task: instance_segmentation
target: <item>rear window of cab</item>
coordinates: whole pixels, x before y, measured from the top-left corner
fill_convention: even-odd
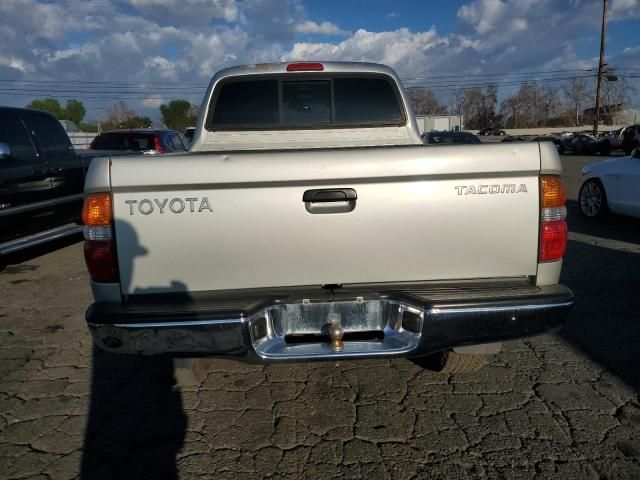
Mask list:
[[[208,111],[207,130],[239,130],[356,127],[398,126],[406,124],[406,118],[399,93],[393,82],[386,76],[348,77],[339,76],[333,77],[301,76],[295,77],[280,76],[273,78],[233,78],[223,82],[213,97],[213,108]]]

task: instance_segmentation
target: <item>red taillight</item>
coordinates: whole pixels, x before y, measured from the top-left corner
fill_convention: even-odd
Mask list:
[[[540,257],[540,261],[550,261],[557,260],[564,256],[566,250],[568,230],[566,220],[557,220],[559,221],[543,222],[541,226]]]
[[[83,232],[85,240],[84,249],[85,260],[90,276],[94,281],[103,282],[112,282],[118,280],[117,264],[113,239],[112,224],[112,214],[111,195],[107,193],[89,194],[85,199],[82,215],[84,226]]]
[[[298,63],[294,63],[288,64],[286,70],[289,71],[323,71],[324,67],[322,63],[306,62],[300,62]]]
[[[105,241],[91,240],[85,240],[84,249],[85,260],[89,274],[94,281],[101,282],[110,282],[117,281],[118,277],[117,266],[113,242],[112,240]]]
[[[160,140],[159,135],[155,134],[154,137],[154,149],[156,152],[157,153],[165,153],[165,151],[161,144]]]
[[[540,177],[540,191],[541,217],[540,230],[539,261],[543,262],[558,260],[562,258],[566,250],[568,231],[566,220],[566,193],[561,178],[557,176],[546,175]]]

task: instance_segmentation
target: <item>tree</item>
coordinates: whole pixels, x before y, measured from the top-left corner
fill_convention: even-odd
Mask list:
[[[162,104],[160,107],[160,111],[162,115],[163,121],[167,127],[177,130],[182,131],[187,127],[195,124],[197,116],[194,114],[194,110],[191,104],[187,100],[179,99],[171,101],[168,105]]]
[[[498,126],[501,120],[501,116],[496,114],[497,100],[497,87],[492,85],[487,87],[484,91],[479,88],[466,89],[463,111],[465,118],[465,127],[475,129]]]
[[[67,119],[73,121],[76,125],[80,125],[86,113],[85,107],[83,105],[80,101],[74,99],[72,100],[68,100],[65,107]]]
[[[105,130],[139,128],[148,128],[152,126],[152,121],[149,117],[137,115],[124,101],[119,101],[106,108],[106,120],[101,127]]]
[[[36,99],[29,103],[26,107],[32,109],[44,111],[50,113],[58,119],[63,119],[65,113],[63,108],[60,104],[57,99],[51,98],[47,98],[42,100]]]
[[[459,122],[461,130],[462,128],[462,117],[466,100],[465,94],[464,90],[456,90],[453,95],[451,110],[459,117]]]
[[[60,120],[71,120],[78,126],[83,119],[86,112],[82,102],[74,99],[68,100],[65,107],[61,106],[57,99],[51,98],[47,98],[43,100],[37,99],[28,104],[26,108],[30,108],[43,111],[50,113]]]
[[[116,126],[116,128],[124,128],[119,125],[136,116],[135,112],[130,108],[128,106],[124,101],[121,100],[106,108],[106,120],[105,124],[110,124]]]
[[[559,102],[557,89],[551,85],[546,85],[542,87],[536,83],[525,83],[515,92],[504,100],[501,104],[500,110],[505,119],[506,128],[527,128],[548,126],[552,118],[559,114],[558,107]]]
[[[626,108],[629,103],[630,99],[638,90],[633,86],[623,77],[618,76],[615,80],[609,80],[605,75],[603,79],[601,117],[606,124],[611,124],[616,122],[616,118],[620,112]]]
[[[67,100],[67,104],[64,108],[55,98],[46,98],[43,100],[34,100],[26,106],[28,108],[32,108],[35,110],[41,110],[44,112],[48,112],[59,120],[70,120],[77,125],[80,125],[86,112],[82,103],[78,100]]]
[[[411,105],[415,115],[422,115],[444,114],[447,110],[445,105],[441,105],[431,90],[420,87],[409,87],[406,91]]]
[[[583,106],[589,98],[591,98],[588,87],[584,79],[577,78],[573,78],[564,83],[563,90],[569,105],[573,112],[575,112],[575,125],[577,126],[581,125],[580,116]]]

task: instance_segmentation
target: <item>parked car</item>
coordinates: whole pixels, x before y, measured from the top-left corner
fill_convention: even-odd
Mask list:
[[[504,138],[501,142],[507,143],[520,142],[549,142],[553,143],[558,153],[564,153],[564,148],[560,139],[556,137],[548,135],[544,135],[542,136],[533,137],[529,136],[508,136]]]
[[[495,128],[484,128],[480,130],[479,129],[478,135],[487,135],[498,136],[502,136],[506,135],[506,132],[502,130]]]
[[[523,142],[525,142],[530,141],[530,137],[522,136],[515,136],[517,135],[512,136],[510,135],[501,140],[502,143]]]
[[[630,155],[632,151],[636,148],[640,147],[640,125],[637,124],[635,125],[628,126],[623,129],[620,135],[620,140],[621,146],[624,151],[626,155]]]
[[[613,150],[621,148],[620,135],[622,129],[616,129],[618,130],[603,131],[599,132],[596,139],[609,143],[611,150]]]
[[[604,140],[608,141],[612,150],[621,148],[621,133],[622,129],[616,129],[618,130],[613,130],[606,132],[601,132],[598,136],[598,138]]]
[[[129,129],[127,130],[115,130],[102,133],[95,137],[89,146],[89,150],[108,150],[131,151],[147,154],[158,154],[185,151],[189,150],[190,146],[190,142],[180,132],[173,130],[149,129]]]
[[[442,145],[453,144],[480,144],[482,143],[479,138],[472,134],[467,132],[455,131],[433,131],[422,134],[422,139],[424,144],[438,144]]]
[[[482,355],[499,351],[502,341],[533,335],[561,326],[574,300],[571,291],[558,283],[567,237],[560,157],[548,142],[504,145],[425,148],[399,77],[390,67],[368,63],[300,62],[241,66],[220,70],[211,81],[191,152],[183,155],[96,160],[91,167],[86,186],[86,207],[85,250],[95,300],[85,316],[96,345],[111,352],[143,355],[168,354],[185,358],[203,355],[222,356],[261,362],[327,360],[405,356],[419,362],[435,357],[431,364],[456,372],[477,370],[484,362]]]
[[[85,173],[94,157],[105,154],[122,155],[122,152],[91,152],[74,150],[71,142],[61,123],[48,113],[27,109],[0,107],[0,256],[52,240],[80,232],[82,227],[79,223],[82,204]]]
[[[640,218],[640,146],[628,156],[614,158],[594,163],[583,168],[582,175],[588,178],[583,183],[579,192],[578,201],[581,213],[587,218],[600,218],[611,212]]]
[[[609,155],[611,149],[611,145],[609,141],[601,138],[597,138],[590,134],[580,133],[576,133],[571,137],[562,139],[561,143],[564,153],[572,152],[575,155],[592,155],[594,154]]]
[[[191,142],[193,142],[193,140],[195,132],[195,127],[187,127],[183,132],[186,138]]]
[[[554,145],[556,149],[560,154],[564,153],[564,147],[560,138],[550,135],[542,135],[544,136],[540,136],[532,138],[531,141],[540,142],[552,142]]]

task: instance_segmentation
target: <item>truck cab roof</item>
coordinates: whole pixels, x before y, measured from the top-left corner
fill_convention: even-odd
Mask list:
[[[249,150],[303,148],[318,148],[421,144],[420,134],[408,101],[396,73],[388,67],[374,63],[354,62],[311,62],[310,61],[245,65],[223,69],[213,77],[204,98],[194,137],[192,151]]]

